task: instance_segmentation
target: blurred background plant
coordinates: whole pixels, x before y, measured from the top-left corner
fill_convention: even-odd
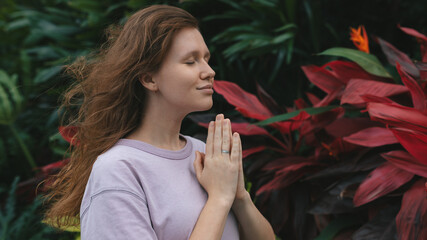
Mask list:
[[[327,95],[307,78],[300,67],[308,64],[321,65],[332,59],[329,55],[314,55],[334,46],[350,47],[349,28],[363,24],[369,33],[373,33],[395,44],[412,59],[421,59],[420,51],[414,40],[395,27],[398,23],[418,30],[423,33],[427,32],[426,5],[423,0],[411,1],[385,0],[364,0],[356,2],[346,2],[335,0],[301,0],[246,0],[230,1],[188,0],[183,1],[137,0],[102,1],[78,0],[2,0],[0,11],[0,187],[4,191],[0,195],[0,205],[5,212],[11,207],[5,190],[10,188],[16,176],[20,176],[20,181],[17,185],[15,203],[16,209],[34,208],[39,210],[27,211],[35,215],[27,220],[39,223],[41,205],[37,202],[35,188],[48,174],[54,174],[66,161],[68,144],[58,132],[58,98],[73,80],[62,74],[65,65],[99,47],[105,40],[104,29],[113,24],[121,24],[133,12],[150,4],[166,4],[179,6],[187,10],[200,20],[201,30],[213,56],[211,63],[219,80],[226,80],[237,84],[243,91],[261,94],[272,107],[271,114],[277,115],[293,108],[295,99],[308,99],[304,92],[308,92],[321,99]],[[224,112],[228,116],[243,122],[240,114],[219,94],[214,94],[215,104],[210,113]],[[197,125],[189,118],[183,122],[182,133],[204,138],[204,128]],[[388,61],[378,45],[371,45],[371,51],[382,62]],[[386,70],[396,79],[400,77],[392,65],[385,65]],[[284,220],[282,215],[263,212],[273,221]],[[277,209],[265,210],[273,212],[291,211],[283,204]],[[64,239],[74,239],[74,234],[64,233]],[[16,234],[8,239],[30,239]],[[15,212],[15,218],[25,214],[26,210]],[[258,139],[252,140],[248,139],[247,144],[257,145]],[[251,169],[261,169],[261,164],[251,164]],[[24,225],[16,221],[9,221],[9,225]],[[34,237],[40,231],[27,228],[27,232],[34,231]],[[278,134],[279,130],[270,129],[272,134]],[[43,194],[43,188],[39,188],[39,194]],[[268,99],[269,94],[276,104]]]

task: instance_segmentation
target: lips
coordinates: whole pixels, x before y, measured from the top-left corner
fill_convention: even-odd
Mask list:
[[[208,89],[212,89],[213,88],[212,84],[209,84],[204,86],[196,89],[199,89],[197,90]]]

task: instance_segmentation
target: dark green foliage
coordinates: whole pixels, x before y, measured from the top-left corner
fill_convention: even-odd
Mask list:
[[[23,207],[19,206],[15,194],[19,177],[16,177],[13,182],[8,193],[8,196],[3,204],[1,202],[0,215],[0,240],[43,240],[48,238],[53,239],[59,239],[60,236],[56,230],[42,223],[40,215],[42,201],[37,197],[30,205]],[[60,234],[64,237],[61,239],[72,239],[73,234]],[[65,238],[66,235],[69,238]]]

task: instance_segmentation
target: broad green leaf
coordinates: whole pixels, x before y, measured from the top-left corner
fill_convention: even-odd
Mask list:
[[[12,108],[13,108],[5,90],[4,89],[0,83],[0,124],[9,125],[12,120]]]
[[[18,19],[18,20],[11,22],[6,25],[6,31],[12,31],[21,28],[26,27],[30,25],[30,23],[29,19]]]
[[[376,56],[357,50],[347,48],[343,48],[337,47],[338,48],[333,48],[326,50],[318,55],[329,55],[347,58],[361,66],[365,70],[370,73],[377,76],[391,78],[391,76],[385,69],[379,61]]]
[[[240,40],[238,41],[245,40],[256,40],[260,39],[265,40],[270,40],[271,38],[272,37],[264,34],[252,33],[242,33],[244,34],[240,34],[235,37],[234,36],[234,40]]]
[[[228,57],[247,48],[251,45],[251,42],[249,41],[243,41],[236,43],[229,47],[225,50],[224,50],[223,54],[227,57]]]
[[[17,78],[16,74],[9,76],[5,71],[1,70],[0,71],[0,124],[8,125],[8,124],[12,123],[15,117],[21,110],[23,99],[22,95],[21,95],[16,86]]]
[[[361,225],[360,221],[357,217],[351,216],[342,216],[330,222],[326,228],[322,230],[322,232],[313,240],[333,240],[334,236],[344,229],[354,226]]]
[[[276,32],[278,32],[283,31],[288,29],[297,28],[297,25],[295,24],[290,23],[292,24],[287,24],[274,30]]]
[[[289,39],[291,39],[295,36],[294,35],[293,33],[286,33],[282,34],[274,38],[272,41],[273,44],[277,44],[282,43]]]
[[[296,116],[302,111],[304,111],[311,115],[314,115],[329,111],[338,107],[340,106],[325,106],[327,107],[309,108],[301,109],[296,111],[279,115],[275,116],[265,120],[255,123],[255,125],[262,126],[268,125],[275,122],[284,121]]]
[[[62,68],[62,66],[55,66],[45,69],[41,70],[36,76],[33,83],[38,84],[46,81],[60,72]]]
[[[35,55],[37,60],[43,61],[52,59],[56,59],[62,57],[54,50],[56,50],[54,47],[50,46],[37,46],[39,47],[30,48],[26,50],[27,55],[28,54]]]

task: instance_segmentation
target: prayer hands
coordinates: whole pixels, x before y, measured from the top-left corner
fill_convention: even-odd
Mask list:
[[[194,162],[194,167],[196,171],[197,178],[200,183],[208,193],[209,197],[213,197],[221,199],[231,204],[236,200],[244,199],[247,195],[245,187],[242,162],[242,152],[241,141],[238,133],[232,134],[230,119],[224,119],[223,114],[218,114],[215,122],[210,122],[208,131],[208,135],[206,143],[206,154],[196,151],[196,159]]]

